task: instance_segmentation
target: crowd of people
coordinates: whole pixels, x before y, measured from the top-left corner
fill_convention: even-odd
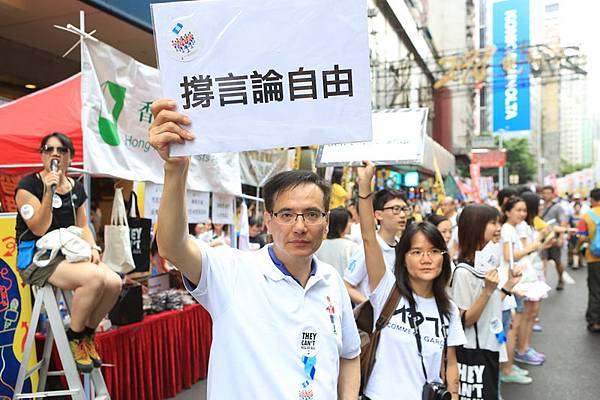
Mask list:
[[[184,195],[190,158],[169,156],[169,144],[194,138],[186,129],[187,118],[173,110],[174,103],[160,100],[153,104],[154,119],[149,131],[151,144],[165,163],[165,179],[152,256],[181,270],[187,291],[210,312],[213,322],[213,335],[208,380],[209,399],[254,398],[357,399],[359,394],[366,400],[461,398],[500,399],[503,384],[528,384],[533,382],[525,366],[541,366],[547,357],[534,349],[534,333],[543,331],[539,308],[553,286],[560,292],[565,288],[566,264],[578,269],[586,260],[589,271],[589,302],[586,316],[590,332],[600,332],[600,242],[595,242],[596,224],[600,222],[600,189],[591,190],[591,205],[574,195],[570,202],[559,199],[551,186],[540,188],[541,195],[527,188],[499,190],[496,204],[460,204],[449,196],[436,203],[409,201],[402,190],[372,190],[375,167],[370,161],[355,170],[356,184],[343,185],[340,170],[335,170],[330,182],[309,171],[286,171],[271,177],[263,188],[264,214],[251,213],[249,224],[250,251],[233,250],[227,226],[210,222],[188,227]],[[57,133],[45,137],[40,148],[45,170],[24,179],[17,190],[19,271],[25,282],[40,285],[49,282],[55,286],[75,290],[69,339],[79,370],[88,371],[102,363],[93,342],[94,328],[114,303],[121,288],[121,279],[102,263],[85,215],[86,194],[77,182],[64,176],[75,151],[68,137]],[[28,257],[28,245],[52,229],[79,225],[81,238],[92,248],[89,262],[72,262],[58,256],[42,269]],[[352,310],[368,301],[373,311],[373,330],[378,332],[377,340],[370,344],[375,359],[365,376],[360,358],[362,342]],[[556,268],[557,278],[547,276],[548,268]]]
[[[483,378],[482,399],[501,398],[501,384],[530,384],[533,380],[525,367],[543,365],[547,357],[532,347],[533,332],[543,332],[539,315],[542,302],[551,289],[546,268],[556,268],[556,291],[564,290],[565,264],[577,269],[593,254],[585,254],[594,224],[586,215],[593,209],[579,196],[573,196],[570,202],[560,199],[551,186],[542,187],[539,194],[528,188],[508,188],[498,192],[495,204],[461,204],[450,196],[437,203],[409,201],[402,190],[384,189],[371,192],[374,167],[370,165],[358,169],[358,186],[341,184],[341,169],[334,170],[326,236],[314,254],[317,259],[332,266],[343,280],[351,305],[356,306],[368,300],[372,303],[375,320],[380,317],[392,289],[397,285],[401,295],[394,314],[382,331],[375,365],[363,389],[364,399],[391,399],[400,392],[413,399],[419,397],[424,382],[433,381],[445,382],[450,393],[456,398],[460,392],[458,359],[468,361],[470,354],[478,353],[491,367]],[[261,238],[260,248],[270,242],[267,228],[259,225],[262,220],[250,217],[251,237]],[[594,297],[590,288],[589,331],[597,332]],[[415,344],[415,326],[420,326],[420,337],[437,337],[441,339]],[[600,200],[600,189],[591,192],[592,207]],[[421,320],[413,325],[410,319],[414,316]],[[435,331],[438,322],[445,333]],[[431,327],[422,321],[435,321]],[[419,354],[423,355],[423,368],[421,363]]]

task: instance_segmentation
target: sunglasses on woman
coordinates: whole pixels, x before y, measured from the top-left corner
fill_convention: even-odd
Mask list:
[[[56,146],[44,145],[40,150],[40,152],[47,154],[51,154],[55,151],[62,155],[69,153],[69,149],[67,147],[63,146]]]

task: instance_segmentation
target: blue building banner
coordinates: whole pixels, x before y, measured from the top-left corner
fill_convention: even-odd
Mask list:
[[[493,2],[493,44],[498,48],[493,58],[492,78],[493,96],[493,133],[529,132],[531,128],[529,65],[527,61],[527,49],[530,40],[529,13],[529,0],[502,0]]]

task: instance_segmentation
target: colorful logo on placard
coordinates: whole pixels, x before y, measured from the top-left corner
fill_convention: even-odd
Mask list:
[[[193,28],[193,23],[187,18],[173,21],[170,29],[169,40],[169,47],[171,51],[171,55],[175,57],[178,61],[189,61],[195,56],[199,49],[201,44],[198,33]]]

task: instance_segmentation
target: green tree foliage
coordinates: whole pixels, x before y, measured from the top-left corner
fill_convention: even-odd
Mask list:
[[[519,176],[519,182],[524,183],[533,181],[536,173],[536,163],[533,154],[531,153],[527,139],[522,138],[518,139],[511,139],[504,141],[503,145],[507,152],[507,160],[508,174],[511,175],[515,174]]]

